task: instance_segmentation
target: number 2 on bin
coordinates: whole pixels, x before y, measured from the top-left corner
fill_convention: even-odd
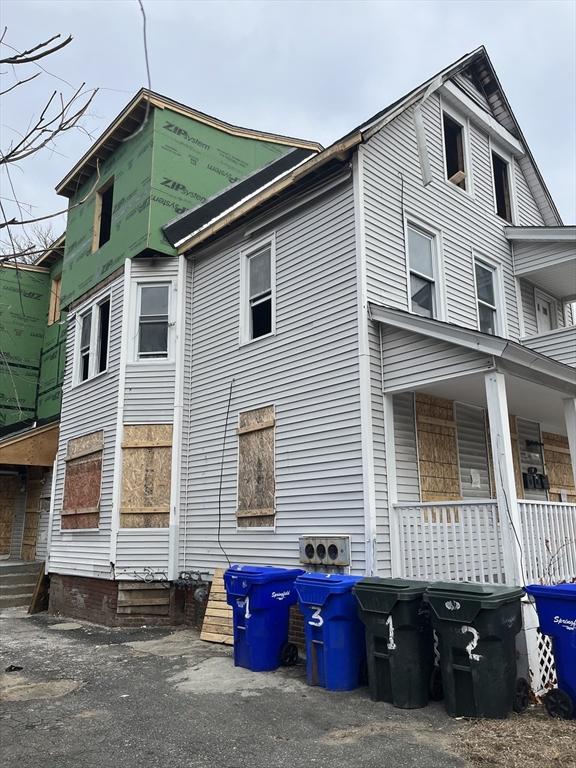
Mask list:
[[[321,627],[325,621],[321,615],[321,609],[317,608],[312,614],[312,618],[308,621],[309,625],[316,627]]]

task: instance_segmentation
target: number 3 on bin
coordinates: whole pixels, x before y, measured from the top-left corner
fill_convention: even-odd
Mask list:
[[[321,627],[325,621],[321,615],[321,609],[317,608],[313,613],[311,618],[308,623],[312,626],[317,627]]]

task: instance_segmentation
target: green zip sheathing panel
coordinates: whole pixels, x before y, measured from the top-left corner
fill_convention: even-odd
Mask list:
[[[201,204],[207,199],[292,150],[290,146],[231,135],[168,109],[151,108],[149,118],[141,131],[121,144],[110,157],[101,163],[98,182],[95,175],[83,185],[72,199],[68,217],[62,286],[62,306],[67,306],[121,267],[125,260],[148,250],[175,257],[175,251],[163,236],[162,227],[177,216]],[[92,253],[92,241],[95,213],[96,190],[104,186],[111,177],[114,183],[111,233],[109,241]],[[76,203],[90,194],[86,202],[75,208]]]
[[[164,237],[162,227],[177,216],[200,205],[210,198],[254,172],[272,163],[294,149],[289,146],[231,135],[177,113],[165,109],[155,111],[152,180],[152,204],[150,210],[150,225],[148,247],[171,255],[175,252]]]
[[[45,423],[57,419],[60,413],[62,389],[65,363],[66,313],[62,311],[59,320],[52,324],[46,326],[41,354],[36,417],[39,423]],[[52,286],[52,281],[62,273],[62,258],[51,267],[50,274],[50,286]]]
[[[121,144],[112,155],[99,166],[99,179],[96,174],[82,186],[71,200],[67,223],[62,282],[61,305],[65,307],[111,274],[121,266],[126,258],[131,258],[146,248],[149,217],[152,155],[153,119],[149,119],[141,132]],[[97,190],[106,184],[113,177],[114,188],[111,235],[109,241],[92,253],[92,244]],[[86,202],[74,207],[80,201],[87,197]]]
[[[22,421],[35,419],[41,355],[46,326],[49,301],[50,273],[3,265],[0,269],[0,430]]]

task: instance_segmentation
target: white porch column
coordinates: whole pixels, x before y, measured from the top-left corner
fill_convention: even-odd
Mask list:
[[[398,515],[394,507],[397,502],[396,450],[395,449],[393,395],[384,393],[383,398],[384,432],[387,485],[387,495],[389,522],[390,539],[391,577],[404,577],[403,555],[400,543],[400,535]]]
[[[576,398],[570,398],[563,401],[566,426],[569,445],[572,468],[575,482],[576,484]]]
[[[522,536],[521,521],[518,508],[506,391],[504,374],[495,371],[485,374],[485,385],[494,471],[494,476],[502,535],[504,562],[506,581],[511,584],[524,584],[524,568],[521,544]]]

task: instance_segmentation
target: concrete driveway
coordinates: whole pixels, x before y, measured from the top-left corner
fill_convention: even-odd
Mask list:
[[[340,695],[306,686],[303,665],[270,673],[251,673],[233,666],[230,648],[201,642],[195,630],[137,629],[112,629],[40,615],[28,618],[20,609],[8,609],[1,616],[1,682],[0,737],[3,764],[17,768],[271,768],[335,768],[454,768],[468,765],[453,752],[462,724],[446,718],[441,705],[432,705],[422,710],[402,711],[383,703],[371,703],[365,689]],[[23,671],[4,673],[9,665],[21,666]]]

